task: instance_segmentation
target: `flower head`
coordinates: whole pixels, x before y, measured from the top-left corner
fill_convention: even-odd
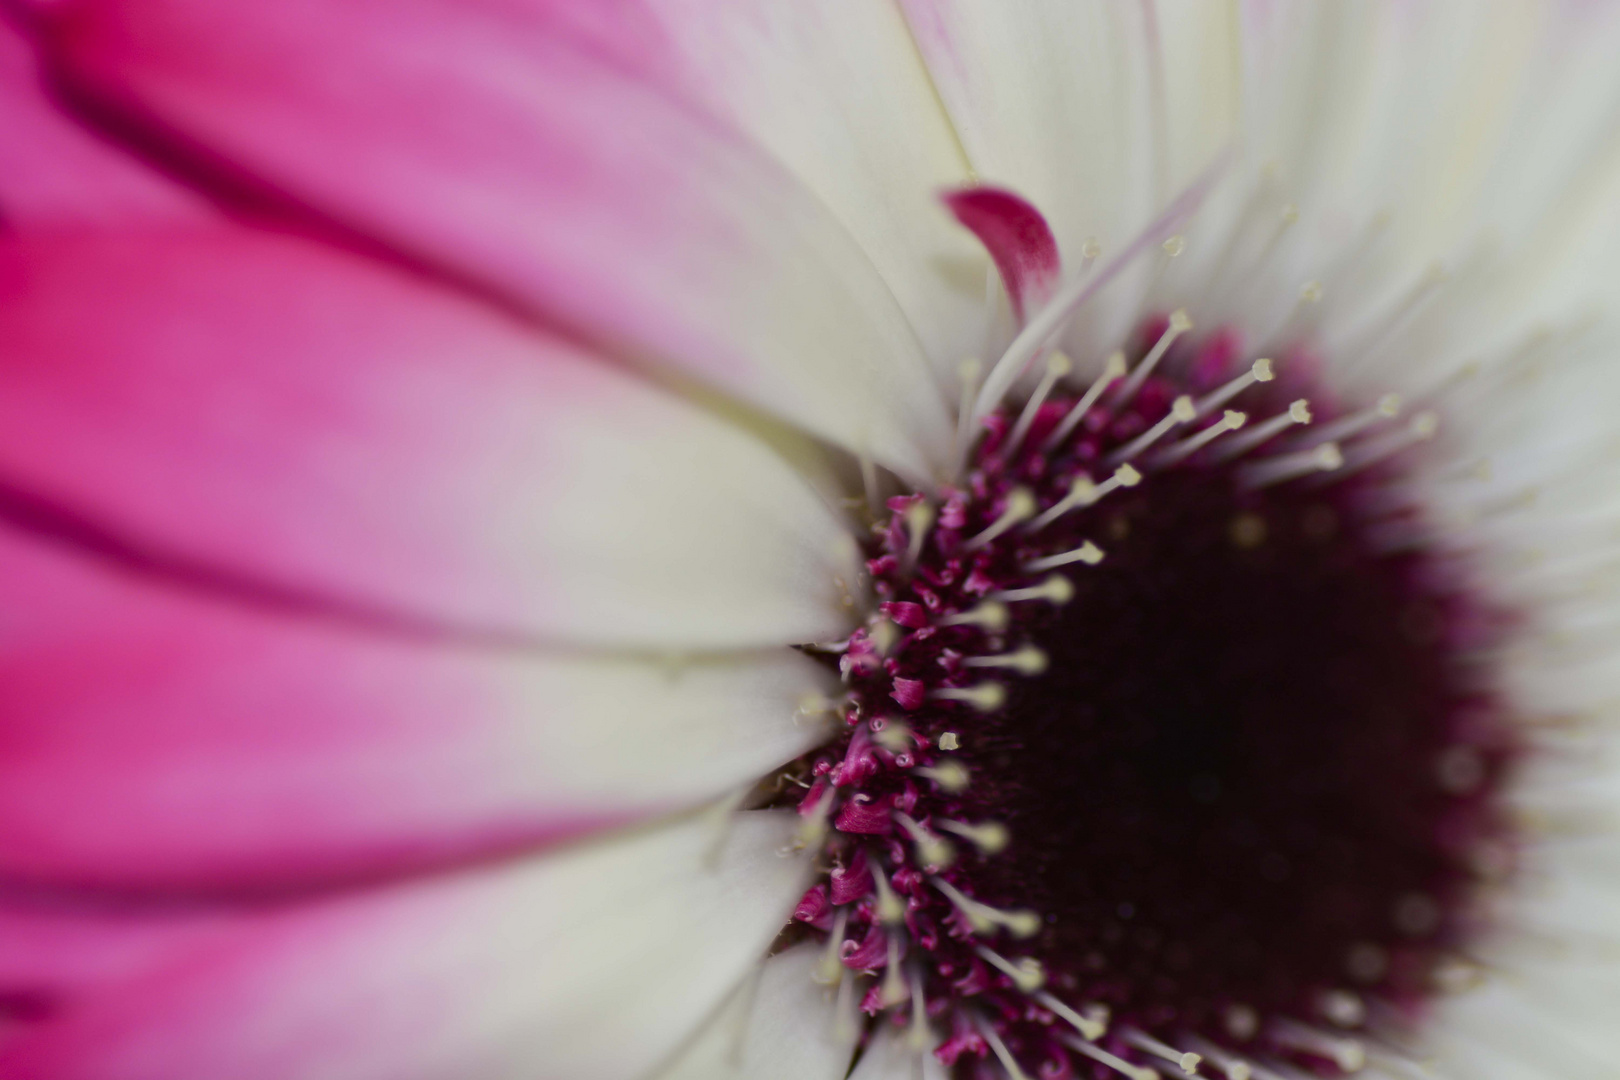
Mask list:
[[[1620,13],[1600,5],[1069,3],[630,3],[35,0],[10,6],[0,42],[0,734],[0,1075],[43,1080],[961,1078],[1607,1075],[1616,998],[1610,584],[1614,541],[1614,48]]]

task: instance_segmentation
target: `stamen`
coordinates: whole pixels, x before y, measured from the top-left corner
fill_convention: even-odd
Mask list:
[[[873,740],[885,749],[896,754],[902,753],[909,749],[909,744],[918,737],[903,723],[882,717],[876,717],[868,725],[872,732]]]
[[[1366,1066],[1366,1050],[1359,1039],[1333,1035],[1294,1021],[1283,1019],[1273,1025],[1271,1035],[1280,1045],[1333,1060],[1344,1072],[1357,1072]]]
[[[942,869],[949,866],[954,860],[955,852],[951,844],[925,828],[904,812],[895,811],[894,818],[908,834],[915,845],[919,862],[926,867],[934,869]]]
[[[1108,480],[1098,486],[1083,474],[1074,481],[1068,494],[1031,523],[1028,532],[1039,532],[1065,513],[1077,507],[1092,505],[1112,491],[1122,487],[1135,487],[1142,480],[1142,474],[1127,462],[1119,466]]]
[[[1034,515],[1038,505],[1033,494],[1023,488],[1014,488],[1007,496],[1002,514],[989,526],[976,536],[965,543],[964,550],[973,551],[989,543],[1013,527]]]
[[[899,627],[892,621],[882,616],[873,620],[869,633],[869,637],[875,649],[879,655],[887,655],[902,636]]]
[[[808,850],[819,851],[826,839],[828,831],[828,824],[836,794],[836,789],[829,785],[822,797],[800,825],[793,850]]]
[[[1004,850],[1010,841],[1010,835],[1006,827],[998,822],[987,822],[974,825],[941,818],[936,821],[939,827],[969,841],[984,855],[989,856],[997,854]]]
[[[894,892],[888,880],[887,874],[879,867],[874,866],[873,879],[878,896],[876,911],[879,921],[886,926],[895,927],[903,922],[905,914],[905,905]]]
[[[1299,399],[1291,403],[1287,411],[1274,417],[1255,427],[1245,434],[1226,441],[1221,449],[1213,455],[1217,462],[1225,462],[1240,456],[1257,447],[1294,425],[1308,424],[1313,420],[1307,399]]]
[[[959,794],[968,788],[970,781],[969,773],[966,767],[953,759],[944,759],[934,766],[916,768],[914,773],[932,781],[948,794]]]
[[[1343,464],[1344,458],[1337,444],[1327,443],[1309,450],[1280,454],[1244,468],[1238,474],[1241,481],[1253,490],[1312,473],[1333,471]]]
[[[931,880],[936,889],[946,896],[968,922],[975,933],[989,935],[999,927],[1007,929],[1016,938],[1029,938],[1039,932],[1041,921],[1039,914],[1024,908],[1005,912],[968,897],[943,879],[935,878]]]
[[[1193,1036],[1188,1039],[1190,1044],[1196,1046],[1200,1053],[1224,1073],[1229,1080],[1251,1080],[1255,1074],[1253,1065],[1245,1060],[1204,1039]]]
[[[945,751],[954,751],[960,749],[961,744],[958,734],[954,732],[948,731],[940,734],[937,744],[939,749]]]
[[[1095,236],[1088,236],[1083,243],[1081,250],[1082,258],[1078,273],[1082,275],[1088,272],[1102,252],[1101,244]]]
[[[1241,429],[1247,423],[1247,414],[1238,411],[1228,410],[1223,415],[1222,419],[1195,434],[1172,445],[1151,460],[1151,464],[1156,468],[1164,468],[1184,460],[1212,442],[1224,433]]]
[[[887,948],[887,964],[878,1003],[880,1008],[887,1009],[904,1002],[910,994],[900,970],[900,955],[899,950],[900,940],[898,934],[891,932],[888,937]]]
[[[1088,565],[1097,565],[1104,559],[1105,553],[1091,541],[1087,540],[1080,547],[1073,550],[1034,560],[1024,565],[1023,571],[1033,573],[1053,569],[1076,562],[1082,562]]]
[[[932,1047],[933,1040],[926,1013],[926,1003],[920,977],[914,970],[910,975],[912,1014],[907,1040],[911,1049],[919,1055],[928,1052]]]
[[[974,405],[982,372],[982,365],[978,359],[968,358],[961,363],[958,370],[960,382],[960,396],[956,441],[958,473],[965,467],[974,436]]]
[[[1197,415],[1202,416],[1207,415],[1223,405],[1253,384],[1273,381],[1274,377],[1272,360],[1265,358],[1255,360],[1248,372],[1231,380],[1224,385],[1201,398],[1197,404]]]
[[[1131,1080],[1158,1080],[1156,1072],[1149,1068],[1135,1065],[1085,1040],[1063,1033],[1057,1036],[1064,1045],[1113,1069]]]
[[[1074,594],[1074,586],[1067,578],[1060,574],[1052,574],[1039,585],[1025,588],[1000,591],[991,595],[992,599],[1007,602],[1016,602],[1032,600],[1049,602],[1057,606],[1062,606],[1072,599]]]
[[[1175,399],[1170,412],[1151,428],[1119,450],[1109,455],[1107,459],[1110,464],[1130,460],[1151,446],[1176,426],[1196,420],[1197,410],[1192,397],[1183,395]]]
[[[994,1029],[994,1025],[986,1022],[981,1018],[976,1018],[976,1025],[1007,1073],[1008,1080],[1028,1080],[1027,1075],[1022,1071],[1006,1046]]]
[[[1032,425],[1041,406],[1059,379],[1069,374],[1072,369],[1072,363],[1066,355],[1055,351],[1048,359],[1045,373],[1027,403],[1001,451],[1001,458],[1008,460],[1012,459]]]
[[[1329,441],[1342,441],[1355,434],[1385,420],[1394,418],[1400,413],[1402,405],[1401,398],[1396,394],[1385,394],[1373,406],[1331,422],[1311,433],[1307,440],[1296,444],[1303,448]]]
[[[822,956],[812,974],[812,980],[820,985],[829,986],[838,982],[845,970],[841,958],[841,950],[845,935],[850,909],[846,906],[839,909],[836,915],[833,929],[823,950]]]
[[[1007,627],[1010,613],[1002,603],[992,601],[979,604],[970,610],[945,617],[939,620],[938,625],[942,626],[969,625],[977,626],[990,633],[999,633]]]
[[[976,667],[1008,668],[1026,676],[1040,675],[1048,667],[1048,659],[1044,651],[1033,645],[1027,645],[1015,652],[996,656],[985,656],[969,657],[963,661],[965,666]]]
[[[903,566],[903,576],[909,577],[921,554],[929,530],[936,516],[933,507],[925,501],[918,500],[906,510],[905,517],[908,536],[908,546]]]
[[[1077,507],[1090,505],[1097,500],[1098,485],[1093,482],[1088,475],[1082,473],[1072,481],[1068,494],[1050,507],[1032,522],[1028,531],[1037,532],[1044,528],[1066,512]]]
[[[1038,1003],[1055,1013],[1074,1027],[1085,1040],[1092,1041],[1099,1039],[1106,1033],[1107,1025],[1100,1020],[1084,1016],[1077,1012],[1048,992],[1041,992],[1035,996]]]
[[[1109,356],[1102,371],[1097,378],[1049,435],[1043,445],[1043,449],[1050,451],[1064,442],[1109,386],[1124,375],[1127,369],[1125,354],[1121,349]]]
[[[979,946],[975,949],[979,956],[1006,975],[1020,992],[1032,995],[1045,984],[1045,971],[1039,961],[1031,957],[1022,957],[1015,961],[1011,961],[985,946]]]
[[[1184,309],[1177,309],[1170,317],[1168,326],[1148,353],[1132,372],[1127,380],[1110,404],[1116,410],[1130,403],[1146,380],[1177,338],[1191,329],[1194,325]]]
[[[1000,684],[988,682],[965,688],[943,687],[935,689],[931,695],[934,699],[959,701],[967,704],[981,712],[989,712],[998,709],[1005,703],[1006,691]]]
[[[1352,447],[1346,456],[1345,467],[1335,479],[1360,471],[1419,442],[1432,438],[1438,433],[1439,417],[1432,412],[1425,412],[1414,416],[1404,430],[1366,440]]]
[[[1180,1051],[1158,1040],[1135,1028],[1127,1028],[1120,1031],[1121,1039],[1136,1048],[1173,1064],[1190,1076],[1194,1074],[1203,1057],[1197,1053]]]

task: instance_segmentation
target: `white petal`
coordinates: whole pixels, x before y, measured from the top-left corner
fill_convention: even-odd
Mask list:
[[[840,1080],[847,1072],[858,1026],[851,1021],[840,1030],[835,1017],[836,989],[819,985],[811,977],[822,952],[820,945],[806,943],[768,959],[756,975],[749,977],[670,1065],[657,1073],[656,1080]]]
[[[1123,5],[1096,0],[1013,0],[988,6],[967,0],[904,0],[904,7],[925,60],[975,169],[985,180],[1006,185],[1032,201],[1048,218],[1068,265],[1079,265],[1082,246],[1094,238],[1106,256],[1116,253],[1207,165],[1231,137],[1236,116],[1235,31],[1226,4]],[[1077,321],[1069,343],[1082,355],[1111,348],[1134,316],[1134,296],[1144,285],[1140,271],[1122,278],[1116,302],[1087,309]]]
[[[948,1080],[947,1070],[930,1051],[920,1054],[909,1046],[905,1029],[898,1029],[889,1024],[882,1024],[848,1080],[915,1080],[917,1063],[921,1060],[923,1080]]]

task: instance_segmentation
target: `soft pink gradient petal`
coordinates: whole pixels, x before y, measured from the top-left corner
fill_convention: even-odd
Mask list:
[[[97,225],[205,217],[212,212],[197,196],[140,164],[126,152],[99,139],[70,120],[46,94],[31,47],[5,19],[0,16],[0,224],[23,229],[65,225]]]
[[[114,906],[101,908],[45,903],[27,904],[0,904],[0,996],[46,1012],[64,1002],[98,993],[173,964],[190,951],[228,938],[242,923],[244,915],[228,908],[138,912]]]
[[[839,635],[846,625],[837,576],[848,580],[842,526],[792,471],[756,441],[587,354],[398,271],[291,238],[220,228],[0,242],[0,480],[80,514],[141,551],[390,618],[479,633],[692,648],[787,644]]]
[[[122,572],[101,562],[0,529],[0,685],[6,686],[6,721],[0,729],[0,877],[70,884],[199,891],[286,890],[415,870],[527,848],[712,798],[809,749],[819,733],[794,719],[804,695],[831,689],[819,666],[788,650],[669,665],[582,657],[547,657],[374,632],[339,622],[227,601]]]
[[[1022,324],[1028,313],[1050,301],[1058,283],[1062,267],[1057,243],[1043,215],[1031,203],[1011,191],[986,185],[947,193],[942,198],[960,223],[980,239],[996,264],[1017,321]]]
[[[935,199],[935,192],[969,183],[973,173],[953,133],[899,7],[889,2],[783,3],[772,0],[631,0],[609,5],[546,2],[550,10],[571,9],[571,26],[601,48],[694,100],[737,127],[786,166],[840,221],[882,274],[948,386],[965,355],[981,348],[986,334],[984,253]],[[611,32],[586,24],[586,15],[613,10]]]
[[[796,826],[792,814],[741,814],[722,844],[709,815],[553,856],[213,922],[186,941],[170,922],[183,914],[130,914],[152,932],[146,956],[126,959],[122,974],[56,981],[70,991],[41,1021],[9,1031],[0,1045],[0,1076],[20,1080],[636,1080],[672,1052],[741,979],[776,934],[804,880],[804,860],[777,854]],[[92,917],[86,934],[105,943],[105,929]],[[55,926],[73,964],[77,951]]]
[[[306,0],[247,5],[223,0],[169,0],[156,4],[92,0],[49,5],[46,36],[76,85],[127,111],[150,114],[262,181],[356,227],[649,364],[670,365],[921,481],[946,462],[951,426],[915,334],[879,274],[835,218],[783,168],[734,130],[679,101],[651,75],[582,43],[579,17],[560,17],[552,6],[470,5],[452,0],[377,0],[339,5]]]

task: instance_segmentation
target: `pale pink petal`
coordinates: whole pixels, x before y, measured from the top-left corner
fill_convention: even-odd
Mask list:
[[[0,529],[0,680],[8,700],[0,757],[0,877],[105,886],[204,889],[285,889],[407,871],[536,845],[707,800],[803,753],[822,736],[795,712],[806,695],[830,690],[821,667],[789,650],[667,663],[525,653],[400,635],[197,593],[122,572],[109,564]]]
[[[225,228],[0,242],[0,479],[82,517],[140,553],[202,567],[197,574],[242,578],[398,619],[483,633],[687,648],[789,643],[838,637],[847,625],[848,540],[841,524],[787,465],[750,436],[574,348],[409,275],[303,241]]]
[[[1057,244],[1046,221],[1038,209],[1014,192],[989,186],[979,186],[946,193],[943,200],[964,227],[972,231],[992,256],[1018,322],[1051,299],[1058,283],[1062,267]]]
[[[226,932],[201,939],[126,980],[95,984],[0,1042],[0,1075],[15,1080],[633,1080],[670,1055],[741,979],[777,933],[804,881],[804,861],[778,853],[796,826],[792,815],[742,814],[719,849],[711,814],[553,856],[244,917]]]
[[[830,209],[876,266],[910,320],[936,368],[953,377],[963,358],[985,347],[985,257],[936,202],[935,192],[969,183],[972,174],[897,5],[888,2],[782,3],[771,0],[633,0],[617,9],[610,33],[582,27],[596,45],[621,56],[738,126],[785,165]],[[562,4],[566,8],[596,12],[598,5]]]
[[[825,950],[819,943],[804,943],[772,957],[731,996],[719,1012],[709,1020],[672,1063],[659,1071],[651,1080],[842,1080],[847,1074],[858,1029],[855,998],[846,998],[846,1015],[841,1025],[837,1017],[836,988],[816,982],[813,977]]]
[[[441,0],[394,0],[336,5],[310,0],[247,5],[226,0],[174,0],[158,5],[88,0],[49,6],[52,45],[80,89],[135,112],[148,111],[266,182],[339,219],[455,272],[524,309],[541,311],[652,365],[668,365],[915,478],[925,479],[948,458],[950,424],[914,332],[879,274],[836,219],[784,169],[740,135],[585,44],[554,12]]]
[[[13,228],[30,229],[65,225],[129,223],[206,217],[210,212],[200,198],[133,159],[126,151],[108,143],[74,123],[49,96],[42,83],[32,49],[8,21],[0,17],[0,221]]]

